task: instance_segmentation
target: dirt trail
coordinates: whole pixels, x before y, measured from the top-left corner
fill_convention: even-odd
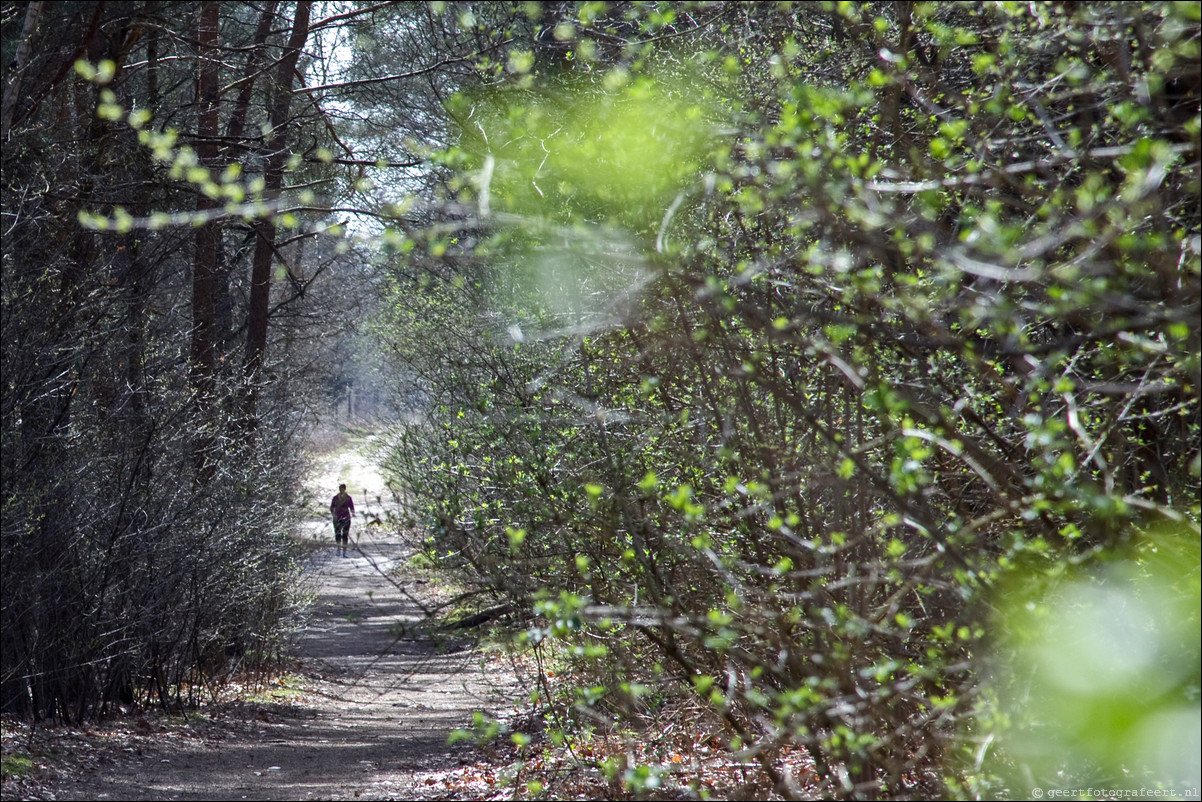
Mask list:
[[[399,589],[383,575],[413,552],[393,526],[364,526],[365,516],[386,514],[391,495],[363,450],[345,451],[327,460],[311,481],[313,518],[305,522],[305,536],[326,544],[314,550],[310,574],[318,586],[313,616],[299,643],[301,667],[309,691],[299,701],[284,698],[278,703],[238,706],[218,715],[175,726],[143,722],[133,742],[63,776],[47,790],[49,799],[189,800],[416,799],[447,798],[447,788],[437,778],[471,759],[470,746],[448,747],[450,730],[469,726],[474,710],[501,712],[517,691],[504,665],[481,667],[481,654],[466,646],[414,633],[398,635],[398,624],[415,624],[423,615],[418,602],[431,591],[417,579],[403,580]],[[340,481],[346,483],[356,505],[352,557],[336,557],[326,508]]]

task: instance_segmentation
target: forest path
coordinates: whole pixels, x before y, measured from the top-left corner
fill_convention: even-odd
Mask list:
[[[400,629],[420,622],[435,588],[418,577],[388,578],[392,567],[405,564],[413,549],[398,526],[365,526],[366,517],[395,513],[388,491],[365,446],[346,448],[324,459],[309,482],[312,516],[304,522],[304,537],[314,543],[309,574],[316,592],[312,615],[298,645],[303,694],[282,685],[255,699],[271,699],[214,707],[189,721],[140,719],[86,766],[72,767],[47,789],[50,799],[193,800],[410,799],[453,798],[444,779],[458,766],[472,763],[471,747],[447,745],[451,730],[470,727],[473,710],[498,712],[516,692],[508,666],[482,666],[482,654],[464,643]],[[336,557],[327,505],[342,481],[357,504],[350,557]]]

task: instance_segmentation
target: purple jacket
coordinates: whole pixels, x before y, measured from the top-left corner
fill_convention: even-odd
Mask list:
[[[351,520],[354,512],[354,506],[353,501],[350,495],[346,493],[344,501],[340,501],[341,493],[334,496],[330,505],[330,509],[336,520]]]

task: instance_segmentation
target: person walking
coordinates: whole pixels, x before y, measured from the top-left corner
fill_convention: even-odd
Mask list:
[[[347,493],[345,484],[339,484],[339,494],[334,496],[331,502],[330,509],[333,518],[336,546],[336,553],[343,557],[348,557],[347,549],[349,541],[349,532],[354,510],[353,498]]]

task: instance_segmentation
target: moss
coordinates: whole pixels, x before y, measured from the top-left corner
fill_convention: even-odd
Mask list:
[[[19,778],[23,777],[33,770],[34,762],[32,757],[26,754],[5,754],[0,761],[0,775],[6,780],[10,778]]]

